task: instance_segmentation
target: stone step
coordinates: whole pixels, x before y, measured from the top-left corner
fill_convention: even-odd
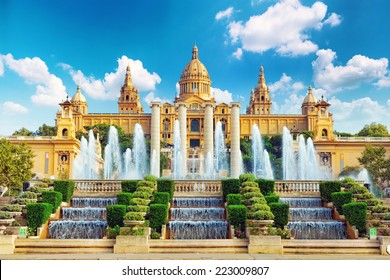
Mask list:
[[[96,254],[113,253],[113,247],[109,248],[93,248],[95,247],[87,248],[59,248],[37,247],[16,247],[14,251],[15,254]]]
[[[283,254],[325,254],[331,255],[336,254],[341,254],[362,255],[380,255],[380,249],[378,248],[283,248]]]
[[[115,239],[51,239],[29,238],[19,238],[15,240],[15,247],[36,248],[106,248],[113,247],[115,243]]]
[[[150,253],[178,253],[176,254],[183,253],[193,253],[197,254],[201,253],[214,254],[245,254],[249,253],[247,247],[243,248],[230,248],[226,247],[220,248],[219,247],[215,248],[210,247],[208,248],[174,248],[170,247],[162,248],[158,248],[150,247],[149,252]]]

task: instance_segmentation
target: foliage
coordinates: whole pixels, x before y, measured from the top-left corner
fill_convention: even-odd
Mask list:
[[[46,191],[42,192],[42,202],[47,203],[52,205],[52,213],[55,213],[58,208],[61,204],[62,200],[62,193],[55,191]]]
[[[271,211],[274,215],[275,216],[274,221],[274,225],[279,228],[283,228],[282,229],[287,225],[289,218],[289,205],[284,203],[270,203],[269,205],[271,209]]]
[[[110,239],[114,239],[119,235],[120,231],[120,227],[121,226],[117,225],[113,227],[109,227],[109,225],[106,230],[107,234],[107,238]]]
[[[151,195],[153,194],[154,190],[154,189],[147,187],[137,187],[136,191],[139,192],[145,192]]]
[[[18,197],[11,203],[16,204],[23,205],[27,205],[33,203],[34,203],[38,200],[34,199],[31,199]]]
[[[390,213],[386,213],[383,217],[382,219],[385,220],[390,220]]]
[[[53,182],[54,190],[59,192],[62,193],[62,201],[67,202],[69,202],[71,198],[73,195],[75,182],[70,180],[56,180]]]
[[[139,221],[144,221],[145,219],[143,213],[139,212],[129,212],[125,214],[124,219],[124,220]]]
[[[301,136],[302,134],[305,139],[306,140],[309,138],[314,139],[314,131],[304,131],[300,133]]]
[[[242,200],[242,204],[247,205],[245,206],[250,206],[257,203],[258,204],[265,204],[267,203],[264,197],[252,197],[254,198],[246,199]]]
[[[127,212],[141,212],[148,213],[149,211],[149,206],[139,205],[131,205],[127,207]]]
[[[362,169],[361,166],[347,166],[340,172],[339,177],[350,176],[357,177],[361,170]]]
[[[12,219],[13,217],[11,213],[4,211],[0,211],[0,219]]]
[[[291,239],[291,231],[287,229],[276,228],[272,227],[268,227],[267,232],[268,230],[268,235],[275,236],[281,236],[282,239]]]
[[[139,205],[148,206],[150,202],[150,200],[148,200],[140,198],[132,198],[130,203],[132,204],[130,205]]]
[[[255,182],[255,178],[256,179],[254,175],[252,174],[243,174],[239,175],[240,184],[244,183],[245,182]]]
[[[359,163],[367,169],[372,177],[373,181],[379,184],[381,184],[389,180],[390,180],[390,159],[388,156],[386,159],[386,148],[382,145],[375,147],[368,143],[365,148],[361,155],[358,159]]]
[[[390,208],[389,206],[385,206],[381,205],[377,204],[379,205],[372,206],[374,207],[370,210],[374,213],[385,213],[390,212]]]
[[[4,139],[0,139],[0,186],[6,187],[11,190],[18,190],[18,191],[22,189],[22,183],[31,179],[32,175],[33,161],[34,155],[30,147],[23,143],[18,145],[11,144],[8,140]]]
[[[52,212],[52,205],[47,203],[33,203],[28,205],[27,206],[27,215],[26,213],[27,221],[27,226],[30,227],[35,230],[43,224],[49,219]]]
[[[151,232],[150,237],[152,239],[160,239],[161,237],[161,233],[157,232],[157,230],[153,228]]]
[[[234,226],[240,229],[244,229],[245,228],[246,220],[248,215],[248,211],[246,206],[242,205],[231,205],[229,206],[228,207],[228,211],[229,223]]]
[[[351,225],[356,227],[361,234],[365,232],[366,228],[367,203],[357,202],[351,202],[353,203],[346,204],[342,206],[342,210],[346,219]]]
[[[117,204],[124,205],[129,205],[131,204],[131,200],[133,196],[132,193],[122,192],[117,194]]]
[[[138,191],[138,188],[137,191],[133,193],[132,196],[134,198],[150,199],[151,195],[150,193],[146,192],[144,192]]]
[[[241,184],[241,189],[244,189],[249,187],[254,188],[256,188],[259,192],[260,190],[257,183],[255,182],[244,182],[242,183]]]
[[[240,185],[240,180],[238,179],[225,179],[221,180],[223,196],[226,201],[227,195],[231,194],[235,194],[239,193]]]
[[[256,179],[256,183],[257,182],[261,192],[264,196],[273,194],[274,192],[274,188],[275,182],[274,180],[260,179]]]
[[[240,193],[243,194],[247,193],[248,192],[260,192],[260,191],[259,187],[255,186],[246,186],[242,188],[241,187]],[[246,184],[248,183],[243,183]]]
[[[269,196],[264,196],[265,200],[266,200],[267,204],[274,203],[280,202],[279,201],[279,199],[280,197],[276,195],[267,195]]]
[[[379,199],[375,199],[375,198],[373,199],[369,199],[364,202],[369,206],[372,206],[383,205],[383,201]]]
[[[42,188],[48,188],[49,187],[48,183],[40,182],[41,183],[37,183],[33,185],[33,187]]]
[[[261,210],[266,211],[270,211],[270,207],[266,204],[262,204],[256,203],[257,204],[253,204],[251,208],[251,212],[255,212]]]
[[[242,196],[239,194],[228,194],[226,198],[227,203],[228,207],[230,205],[239,205],[241,204]]]
[[[168,205],[166,204],[152,204],[150,207],[150,227],[155,229],[159,228],[163,225],[165,225],[167,220],[168,214]]]
[[[22,207],[21,205],[13,204],[6,204],[0,207],[1,212],[2,211],[13,212],[20,212],[22,211]]]
[[[170,194],[167,192],[155,192],[153,196],[153,203],[156,204],[168,204],[170,199]]]
[[[24,127],[22,127],[22,128],[16,131],[11,135],[15,136],[33,136],[33,132],[29,130]]]
[[[132,193],[136,191],[138,184],[139,181],[137,180],[123,180],[125,181],[121,181],[121,186],[122,192],[128,192]]]
[[[350,192],[335,192],[331,194],[331,199],[338,212],[342,215],[343,214],[342,210],[342,206],[345,204],[351,203],[352,201],[352,193]]]
[[[158,179],[157,182],[157,192],[168,192],[170,195],[170,201],[172,201],[174,192],[174,181],[170,179]]]
[[[252,213],[251,216],[253,220],[273,220],[275,218],[274,214],[270,211],[264,210],[259,210]]]
[[[38,128],[38,129],[34,134],[34,135],[39,136],[55,136],[57,133],[57,127],[55,126],[51,126],[44,124],[43,125]]]
[[[354,134],[344,132],[340,132],[335,130],[333,131],[334,135],[336,135],[342,137],[352,137],[353,135]]]
[[[372,124],[366,125],[365,125],[363,129],[359,131],[357,135],[360,136],[382,137],[384,137],[390,135],[386,126],[382,124],[374,122],[370,123]]]
[[[349,191],[353,194],[368,194],[369,192],[367,188],[356,183],[354,185],[349,188]]]
[[[35,192],[25,191],[27,192],[23,192],[20,196],[20,198],[35,199],[37,199],[37,194]]]
[[[321,197],[324,202],[331,202],[331,193],[336,192],[340,192],[341,188],[341,182],[339,181],[324,181],[320,183],[320,191]]]
[[[261,191],[256,191],[258,192],[248,192],[244,194],[243,195],[244,199],[250,199],[256,197],[263,197],[263,195],[259,192]]]
[[[157,182],[157,178],[154,176],[150,174],[146,175],[145,174],[144,180],[146,181],[153,182],[155,185]]]
[[[126,206],[124,205],[110,205],[106,207],[107,223],[109,227],[113,228],[118,225],[119,226],[123,226],[123,218],[126,213]]]
[[[150,181],[142,180],[143,181],[138,181],[137,188],[138,189],[140,187],[147,187],[153,189],[155,188],[155,183],[154,183]]]

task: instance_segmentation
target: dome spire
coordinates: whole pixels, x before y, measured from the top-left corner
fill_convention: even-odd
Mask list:
[[[132,81],[131,74],[130,65],[129,63],[126,69],[126,73],[124,85],[127,86],[132,85]]]
[[[260,68],[260,72],[258,82],[258,86],[264,88],[266,87],[266,82],[264,74],[264,68],[262,65]]]
[[[194,59],[198,59],[198,49],[195,43],[194,46],[192,50],[192,57],[193,61]]]

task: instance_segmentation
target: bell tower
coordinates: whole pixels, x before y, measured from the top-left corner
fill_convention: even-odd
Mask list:
[[[262,65],[260,68],[260,72],[258,80],[258,83],[255,89],[251,91],[251,94],[250,103],[247,109],[247,114],[258,115],[270,115],[271,113],[272,102],[270,97],[268,85],[267,87],[266,82],[264,74],[264,69]]]
[[[120,96],[118,100],[118,112],[121,113],[127,114],[136,113],[143,113],[143,108],[140,101],[140,98],[138,89],[133,86],[132,81],[130,66],[131,65],[128,65],[126,70],[126,74],[124,82],[124,84],[121,89],[120,94]]]

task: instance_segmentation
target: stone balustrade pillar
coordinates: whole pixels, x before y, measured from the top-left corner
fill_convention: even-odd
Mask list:
[[[240,114],[239,109],[240,111],[241,104],[237,102],[230,103],[231,112],[230,110],[231,115],[230,128],[231,137],[230,166],[231,172],[230,177],[234,178],[238,178],[240,174],[240,164],[241,166],[240,159]]]
[[[160,177],[160,127],[161,103],[159,102],[151,102],[150,108],[151,107],[152,108],[151,123],[151,138],[150,159],[150,173],[156,177]]]

